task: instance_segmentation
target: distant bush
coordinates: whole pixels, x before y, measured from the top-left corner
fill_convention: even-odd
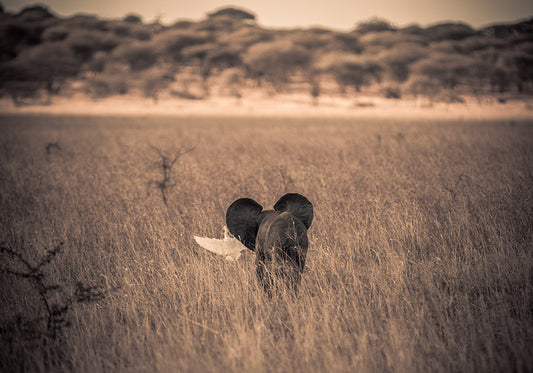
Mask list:
[[[439,102],[448,103],[456,103],[463,104],[466,102],[464,98],[460,96],[453,92],[448,91],[439,95],[435,98],[435,101]]]
[[[510,87],[512,82],[512,78],[513,72],[508,67],[503,58],[498,60],[497,64],[492,67],[490,74],[490,85],[493,92],[497,92],[502,93],[506,92]]]
[[[385,98],[390,99],[400,99],[402,96],[400,87],[396,85],[387,85],[382,88],[382,91]]]
[[[233,46],[237,49],[244,50],[250,46],[257,43],[262,42],[272,41],[274,37],[274,32],[255,26],[251,27],[244,27],[229,33],[224,33],[218,36],[217,42],[220,44],[229,45]]]
[[[498,53],[489,52],[482,55],[490,65],[489,76],[490,83],[493,90],[503,93],[514,87],[520,92],[524,92],[524,87],[532,88],[533,80],[533,53],[528,53],[527,50],[521,50],[516,48],[512,50],[502,51]]]
[[[117,47],[123,41],[116,36],[108,32],[96,30],[74,29],[68,36],[65,41],[81,61],[88,61],[96,51],[110,51]]]
[[[516,47],[509,58],[511,62],[514,66],[516,70],[516,83],[518,91],[521,92],[524,90],[524,86],[528,84],[531,85],[533,84],[533,42],[528,42]]]
[[[476,69],[471,71],[471,76],[478,76],[489,83],[493,91],[497,91],[501,93],[505,92],[514,87],[520,92],[533,88],[533,43],[523,43],[523,44],[504,50],[489,49],[480,51],[474,55],[480,66]]]
[[[421,37],[424,33],[424,30],[420,25],[416,24],[411,24],[409,25],[399,29],[398,32],[406,34],[421,35]]]
[[[425,28],[424,34],[427,39],[431,41],[454,40],[462,40],[475,35],[477,33],[472,28],[472,27],[464,23],[441,23]]]
[[[154,65],[157,61],[158,56],[155,48],[151,42],[137,41],[121,45],[112,52],[112,58],[116,60],[127,64],[132,71],[139,71],[147,69]]]
[[[141,78],[141,89],[145,97],[150,98],[155,102],[157,102],[161,91],[162,90],[169,86],[170,83],[174,80],[173,75],[168,73],[164,71],[156,70],[152,70],[143,74]]]
[[[201,32],[207,32],[214,35],[234,31],[244,27],[248,27],[249,23],[241,19],[230,17],[232,16],[218,16],[202,20],[195,25],[195,30]]]
[[[466,56],[455,54],[433,54],[415,63],[412,67],[412,72],[418,75],[422,75],[437,81],[445,88],[452,89],[465,77],[467,77],[470,70],[475,61],[474,59]]]
[[[412,63],[425,57],[427,53],[426,49],[418,44],[405,43],[386,49],[377,55],[377,59],[383,63],[390,79],[397,82],[403,82],[408,79],[410,72],[410,67]]]
[[[445,41],[434,42],[430,44],[429,48],[432,54],[433,53],[438,53],[447,54],[451,53],[454,54],[458,53],[462,53],[462,49],[459,44],[459,42],[451,40],[443,40]]]
[[[471,54],[490,49],[501,49],[507,47],[507,42],[502,40],[491,38],[484,36],[475,35],[462,40],[447,40],[431,43],[431,50],[443,53],[450,53]]]
[[[424,96],[432,99],[439,94],[442,89],[440,85],[437,81],[426,76],[415,75],[410,77],[408,81],[404,83],[405,90],[415,96]]]
[[[183,53],[182,53],[185,48],[196,45],[205,44],[211,40],[210,36],[206,33],[202,32],[196,32],[188,30],[170,30],[161,33],[154,37],[153,42],[157,50],[168,55],[170,59],[176,62],[182,62],[184,58]]]
[[[368,20],[360,22],[356,25],[356,31],[361,34],[372,32],[394,31],[397,30],[389,21],[376,17],[375,17]]]
[[[270,42],[264,42],[253,45],[243,56],[243,60],[252,78],[259,80],[263,79],[269,82],[277,89],[281,89],[288,81],[290,74],[298,70],[307,68],[311,60],[311,53],[301,46],[296,45],[292,42],[288,40],[277,40]]]
[[[65,19],[60,23],[72,30],[91,30],[106,31],[106,32],[110,30],[108,26],[109,22],[110,21],[98,19],[96,16],[83,14],[79,14]]]
[[[252,13],[241,9],[230,7],[226,8],[224,8],[208,14],[210,18],[223,16],[227,16],[235,19],[248,20],[255,20],[256,16]]]
[[[139,23],[124,21],[110,21],[107,26],[107,28],[111,33],[120,38],[129,38],[146,41],[151,39],[152,35],[152,31],[150,27],[139,22]]]
[[[354,87],[356,91],[360,91],[362,87],[370,84],[374,81],[379,82],[381,79],[381,74],[382,68],[380,64],[374,60],[363,56],[346,53],[332,52],[324,56],[317,61],[315,65],[317,71],[331,74],[334,78],[344,93],[346,87],[350,86]]]
[[[203,95],[201,95],[194,93],[190,92],[187,88],[186,88],[179,90],[171,89],[169,92],[171,96],[182,99],[191,100],[201,100],[205,98]]]
[[[40,5],[33,5],[29,6],[23,8],[17,15],[19,20],[30,21],[39,21],[51,18],[56,18],[50,11],[47,7]]]
[[[309,50],[322,50],[327,49],[328,45],[332,43],[333,39],[331,35],[323,33],[316,34],[307,30],[298,30],[287,35],[286,38],[295,44],[303,47]],[[340,47],[340,43],[336,46]]]
[[[196,24],[196,22],[189,20],[179,20],[177,21],[169,27],[169,30],[182,30],[193,29]]]
[[[489,85],[490,80],[492,75],[494,71],[494,67],[492,61],[486,60],[480,56],[475,55],[470,58],[470,62],[468,66],[468,72],[461,78],[461,82],[471,88],[473,93],[478,95],[482,93]]]
[[[184,48],[182,52],[182,57],[184,62],[195,63],[199,68],[199,72],[204,82],[209,78],[214,70],[222,70],[243,65],[242,64],[239,49],[231,45],[221,45],[217,43],[205,43]],[[205,88],[208,89],[207,85]]]
[[[352,53],[359,54],[365,49],[359,37],[352,33],[344,33],[338,32],[332,34],[331,37],[333,40],[332,47],[328,48],[330,50],[338,49]]]
[[[316,78],[311,79],[310,84],[310,92],[309,92],[311,96],[313,101],[312,102],[314,106],[318,105],[318,99],[321,93],[321,89],[319,80],[315,77]]]
[[[0,61],[6,61],[14,58],[23,50],[31,46],[38,45],[41,41],[41,35],[46,26],[39,22],[24,22],[13,19],[8,19],[0,23]]]
[[[424,45],[425,41],[423,37],[418,35],[401,33],[400,32],[384,31],[382,32],[376,32],[368,33],[360,37],[359,40],[361,44],[365,49],[365,53],[372,48],[375,50],[379,49],[375,47],[388,48],[392,48],[397,46],[401,44],[413,44]]]
[[[90,60],[86,63],[85,68],[90,71],[97,72],[103,72],[105,68],[106,64],[111,58],[109,53],[101,51],[99,51],[95,53],[94,54]]]
[[[182,56],[185,61],[194,60],[198,60],[202,61],[207,58],[208,54],[220,47],[217,43],[213,43],[209,42],[210,43],[199,44],[186,47],[182,50]]]
[[[2,96],[6,95],[11,98],[12,101],[15,106],[20,106],[26,104],[28,99],[32,99],[38,97],[40,89],[43,87],[42,82],[35,78],[27,66],[22,65],[14,61],[11,61],[0,64],[0,92]]]
[[[129,14],[124,17],[124,21],[128,23],[139,24],[143,23],[142,22],[142,17],[136,14]]]
[[[66,39],[70,32],[69,28],[64,25],[59,24],[59,25],[48,28],[43,32],[41,38],[43,42],[49,42],[62,41]]]
[[[79,64],[72,52],[65,43],[59,42],[45,43],[29,48],[23,50],[15,59],[0,65],[0,84],[5,92],[12,97],[15,104],[21,104],[27,98],[38,96],[38,92],[42,87],[46,91],[48,100],[54,94],[58,93],[65,81],[75,76],[79,71]]]
[[[223,88],[225,92],[232,96],[239,98],[241,97],[240,89],[244,79],[244,75],[242,70],[238,68],[230,68],[223,71],[220,76],[220,81]]]
[[[52,43],[44,43],[34,47],[23,50],[15,61],[22,66],[25,66],[35,80],[43,82],[45,88],[49,95],[51,95],[58,92],[65,80],[74,77],[80,71],[79,63],[66,43],[62,42],[56,42]]]
[[[489,26],[479,30],[483,34],[495,38],[503,39],[513,37],[520,34],[525,35],[533,33],[533,23],[532,18],[530,18],[513,24],[497,24]]]
[[[206,65],[211,69],[217,69],[221,70],[241,66],[242,62],[240,52],[240,50],[233,46],[229,45],[230,46],[220,46],[212,49],[207,53],[205,61]]]
[[[111,73],[106,74],[100,74],[95,76],[91,79],[87,81],[85,88],[85,92],[89,95],[94,98],[103,98],[108,97],[114,95],[123,95],[129,92],[129,88],[127,80],[124,76]]]

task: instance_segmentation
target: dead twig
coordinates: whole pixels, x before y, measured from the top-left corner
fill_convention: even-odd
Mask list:
[[[58,142],[50,142],[45,145],[46,154],[46,159],[49,163],[50,162],[50,158],[49,158],[52,153],[52,152],[54,149],[58,151],[59,151],[62,149]]]
[[[179,158],[188,153],[193,151],[196,147],[196,145],[189,148],[181,148],[174,152],[164,152],[160,149],[150,144],[148,145],[156,152],[160,159],[156,163],[157,167],[161,172],[161,180],[150,180],[148,184],[151,185],[155,185],[159,189],[163,201],[166,207],[168,207],[167,191],[171,188],[177,185],[172,170]]]
[[[64,327],[69,326],[68,315],[73,303],[94,302],[101,300],[106,296],[107,291],[97,286],[86,286],[77,282],[74,294],[67,294],[64,285],[56,284],[48,284],[45,272],[46,266],[51,263],[62,249],[64,243],[60,243],[52,249],[46,249],[46,254],[36,265],[32,264],[18,252],[3,245],[0,245],[0,253],[8,256],[15,262],[21,263],[23,270],[17,270],[4,265],[0,268],[0,272],[31,281],[38,294],[45,312],[46,326],[46,331],[45,335],[52,339],[56,339]],[[51,299],[51,292],[61,293],[61,301],[53,302]]]

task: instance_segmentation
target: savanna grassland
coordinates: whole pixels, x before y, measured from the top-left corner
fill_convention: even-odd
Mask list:
[[[340,119],[2,116],[0,124],[0,243],[34,265],[52,248],[62,242],[61,251],[47,263],[42,272],[43,282],[59,284],[61,292],[46,294],[51,303],[64,304],[60,294],[72,294],[80,283],[106,294],[91,301],[72,303],[56,336],[50,337],[40,319],[46,318],[40,293],[32,280],[12,273],[24,271],[19,260],[5,250],[1,254],[1,371],[51,371],[336,372],[444,372],[533,371],[533,125],[521,122],[409,121]],[[236,263],[228,262],[198,247],[191,236],[221,237],[226,208],[238,197],[252,197],[268,209],[285,192],[300,192],[313,202],[316,216],[309,232],[310,250],[298,297],[282,294],[270,301],[256,284],[253,253],[248,253]],[[173,168],[166,207],[155,182],[161,178],[160,155],[196,147],[179,158]]]

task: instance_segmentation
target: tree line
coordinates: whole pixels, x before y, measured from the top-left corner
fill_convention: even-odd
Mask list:
[[[48,100],[68,86],[96,97],[139,92],[155,100],[166,90],[177,96],[188,98],[204,98],[210,94],[216,82],[221,92],[240,97],[243,87],[251,86],[266,89],[273,93],[305,88],[314,99],[331,87],[343,94],[378,88],[387,98],[399,98],[406,94],[429,97],[457,97],[461,94],[488,95],[507,93],[531,94],[533,90],[533,18],[518,23],[497,25],[476,29],[464,23],[442,23],[427,27],[416,25],[397,27],[387,21],[376,18],[358,23],[353,30],[344,32],[321,28],[272,29],[261,26],[253,13],[235,8],[226,8],[210,13],[203,19],[196,21],[182,20],[166,26],[157,21],[145,22],[138,15],[130,14],[121,19],[108,20],[89,15],[58,17],[45,7],[38,5],[25,8],[16,14],[6,13],[0,6],[0,95],[9,97],[17,104],[23,104],[30,98],[41,95]],[[201,86],[201,94],[192,94],[188,88],[191,83]]]

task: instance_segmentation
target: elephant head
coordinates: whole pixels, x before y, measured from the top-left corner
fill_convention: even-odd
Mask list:
[[[304,269],[308,245],[307,231],[311,225],[313,218],[313,206],[307,198],[297,193],[290,193],[281,197],[276,203],[273,210],[264,210],[260,204],[249,198],[242,198],[237,200],[230,205],[226,214],[226,224],[230,232],[249,249],[256,252],[256,272],[259,283],[270,296],[273,287],[280,281],[296,292]]]

